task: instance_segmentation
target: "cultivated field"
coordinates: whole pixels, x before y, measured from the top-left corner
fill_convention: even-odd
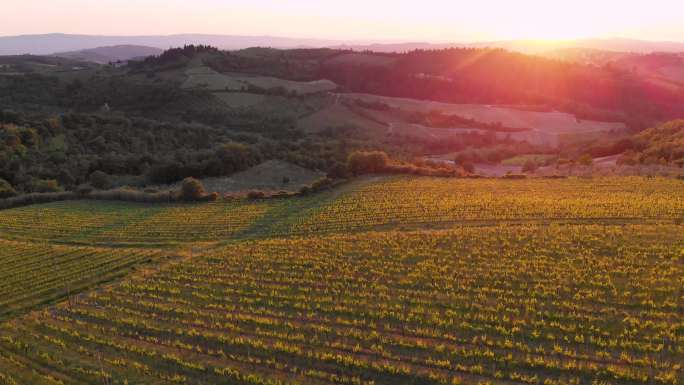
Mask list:
[[[611,384],[680,385],[684,374],[684,181],[655,178],[626,178],[510,180],[465,180],[406,177],[363,178],[332,191],[299,198],[195,204],[148,205],[96,202],[63,202],[3,211],[0,227],[1,296],[25,301],[0,324],[0,384],[449,384]],[[68,296],[69,300],[41,307],[39,302]],[[123,272],[129,273],[105,286],[97,284]]]
[[[379,102],[404,111],[427,113],[434,111],[449,115],[455,115],[484,123],[494,124],[499,123],[507,127],[527,130],[518,132],[499,132],[495,133],[498,139],[508,138],[532,143],[553,146],[557,146],[561,141],[571,139],[580,133],[585,138],[589,135],[602,135],[612,132],[620,133],[626,130],[624,123],[612,123],[578,119],[571,114],[554,111],[550,112],[538,112],[498,106],[478,104],[453,104],[414,99],[386,97],[368,94],[339,94],[340,98],[348,100],[358,100],[371,103]],[[412,124],[405,124],[404,131],[421,133],[425,135],[440,136],[460,134],[471,132],[480,132],[480,130],[464,127],[442,128],[433,128]]]
[[[80,291],[96,283],[104,282],[124,275],[132,267],[143,262],[150,262],[156,258],[158,253],[154,250],[130,249],[107,249],[87,247],[75,247],[42,243],[29,243],[0,240],[0,320],[7,319],[10,315],[20,313],[35,306],[59,299]]]
[[[241,74],[225,74],[219,73],[207,67],[196,67],[186,70],[187,80],[182,84],[182,88],[190,89],[195,88],[200,88],[212,91],[247,91],[250,87],[255,87],[264,90],[271,90],[277,88],[283,88],[286,92],[301,95],[320,93],[334,90],[338,87],[334,83],[328,80],[320,80],[308,82],[300,82],[264,76],[253,76]]]
[[[408,228],[415,226],[446,227],[459,224],[509,222],[591,221],[621,222],[670,220],[684,220],[684,182],[675,179],[628,177],[589,179],[572,178],[563,180],[538,179],[516,180],[387,177],[362,179],[348,184],[338,190],[303,197],[257,201],[242,199],[228,202],[150,205],[134,203],[85,201],[62,202],[5,210],[0,225],[0,237],[29,240],[57,240],[81,243],[118,244],[139,244],[188,243],[260,236],[359,231],[392,227]]]

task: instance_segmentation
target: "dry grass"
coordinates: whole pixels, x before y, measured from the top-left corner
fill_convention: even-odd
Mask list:
[[[627,129],[623,123],[610,123],[576,119],[573,115],[556,111],[552,112],[541,112],[520,110],[512,108],[477,104],[453,104],[403,98],[394,98],[365,94],[343,94],[341,98],[353,100],[361,100],[365,102],[379,102],[405,111],[426,113],[436,111],[446,114],[456,115],[485,123],[501,123],[505,126],[516,128],[526,128],[536,132],[532,133],[520,133],[516,135],[528,135],[532,140],[539,135],[552,134],[558,135],[579,133],[608,132],[612,130],[621,131]]]

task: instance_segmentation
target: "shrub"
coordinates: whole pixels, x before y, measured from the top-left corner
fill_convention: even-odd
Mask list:
[[[311,187],[309,186],[302,186],[299,191],[299,194],[302,195],[307,195],[311,193]]]
[[[89,179],[90,182],[93,187],[103,190],[111,187],[111,179],[109,175],[99,170],[97,170],[90,174]]]
[[[262,191],[254,190],[248,192],[247,197],[250,199],[261,199],[265,198],[266,194]]]
[[[17,195],[17,193],[10,183],[5,180],[1,178],[0,179],[0,199],[9,198]]]
[[[516,174],[510,173],[503,176],[501,177],[504,179],[525,179],[528,177],[524,174]]]
[[[31,191],[38,193],[52,193],[61,192],[62,190],[57,181],[53,179],[48,180],[38,179],[34,179],[31,184]]]
[[[275,199],[282,198],[286,198],[290,197],[294,195],[295,194],[287,191],[279,191],[271,195],[271,198],[277,198]]]
[[[475,167],[473,163],[469,161],[464,161],[459,164],[463,170],[467,173],[471,174],[475,172]]]
[[[319,191],[326,188],[330,187],[332,185],[332,181],[330,178],[324,177],[313,182],[311,186],[311,190],[315,191]]]
[[[57,192],[55,193],[34,193],[16,196],[2,201],[0,201],[0,209],[5,209],[15,207],[60,201],[78,199],[79,197],[75,192]]]
[[[537,169],[538,168],[536,163],[534,160],[530,159],[528,159],[524,164],[522,168],[522,172],[527,173],[534,173]]]
[[[337,162],[329,169],[327,174],[328,178],[335,179],[347,178],[348,176],[348,171],[347,166],[346,168],[344,164]]]
[[[356,175],[367,173],[377,173],[385,171],[389,162],[389,157],[385,152],[379,151],[371,151],[367,152],[361,151],[357,151],[349,155],[347,165],[349,172]]]
[[[166,184],[175,182],[181,179],[181,169],[180,171],[181,166],[177,163],[166,163],[162,164],[156,165],[149,169],[147,176],[147,178],[151,183],[158,184]]]
[[[198,180],[194,178],[190,177],[183,180],[180,193],[180,199],[186,201],[196,201],[202,199],[206,194],[203,184]]]
[[[589,166],[593,165],[593,158],[588,154],[584,154],[578,159],[578,163],[584,166]]]
[[[93,187],[90,185],[86,184],[82,184],[81,186],[80,184],[76,190],[76,192],[80,195],[86,195],[90,194],[93,190]]]

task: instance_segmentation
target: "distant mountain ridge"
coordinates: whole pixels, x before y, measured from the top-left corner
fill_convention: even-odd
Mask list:
[[[544,41],[522,40],[498,41],[467,43],[439,43],[417,42],[378,44],[357,45],[343,44],[332,48],[350,49],[358,51],[391,52],[406,52],[418,49],[426,49],[465,48],[469,47],[476,48],[498,48],[530,54],[540,54],[563,49],[583,49],[615,52],[638,53],[664,52],[673,53],[684,52],[684,42],[669,42],[649,41],[615,38],[613,39],[585,39],[561,41]]]
[[[164,50],[154,47],[131,45],[118,45],[116,46],[100,47],[76,51],[56,53],[52,55],[59,57],[104,64],[111,62],[124,61],[161,54]]]
[[[344,43],[340,41],[317,39],[306,39],[265,36],[240,36],[228,35],[184,34],[160,36],[110,36],[55,34],[46,34],[42,35],[24,35],[0,37],[0,55],[16,55],[23,54],[48,55],[60,52],[78,51],[100,47],[130,45],[145,46],[166,49],[191,44],[211,45],[224,50],[234,50],[257,46],[279,48],[314,47],[322,47]]]
[[[14,55],[23,54],[46,55],[62,52],[68,52],[93,49],[99,47],[123,46],[127,45],[144,46],[165,49],[191,44],[211,45],[224,50],[234,50],[253,47],[292,48],[317,48],[324,47],[383,52],[404,52],[417,49],[440,49],[452,47],[493,47],[528,53],[538,53],[565,48],[581,48],[623,52],[647,53],[652,52],[684,52],[684,42],[661,42],[619,38],[607,39],[589,39],[571,40],[551,43],[542,41],[519,40],[466,43],[432,43],[426,42],[384,43],[380,42],[281,37],[273,36],[250,36],[207,34],[189,34],[132,36],[76,35],[56,33],[52,34],[8,36],[0,37],[0,55]]]

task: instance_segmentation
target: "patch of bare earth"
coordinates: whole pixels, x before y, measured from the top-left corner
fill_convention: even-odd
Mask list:
[[[284,161],[276,160],[270,160],[242,172],[237,173],[229,177],[225,177],[205,178],[201,180],[207,192],[230,193],[234,193],[247,192],[253,190],[258,190],[270,192],[286,191],[290,192],[299,190],[302,186],[309,185],[315,181],[325,176],[323,172],[309,170],[299,166]],[[179,184],[170,187],[176,189],[181,188]]]

